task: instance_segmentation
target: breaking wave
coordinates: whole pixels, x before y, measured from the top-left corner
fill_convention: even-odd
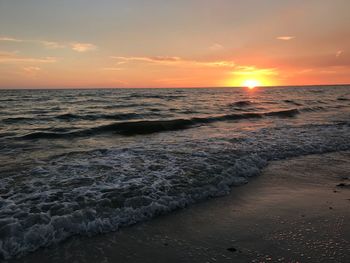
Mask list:
[[[114,133],[127,136],[136,135],[148,134],[169,131],[173,131],[187,129],[195,126],[200,125],[223,121],[237,120],[270,117],[279,117],[284,118],[289,117],[293,117],[300,113],[298,109],[292,109],[288,110],[284,110],[261,113],[228,114],[226,115],[203,117],[196,117],[189,119],[156,120],[133,121],[113,123],[76,131],[64,133],[42,132],[35,132],[22,136],[23,139],[50,139],[70,137],[76,137],[96,135],[106,133]]]
[[[350,127],[348,123],[339,123],[331,125],[309,125],[267,128],[252,132],[238,141],[228,138],[224,141],[202,140],[172,144],[160,147],[148,145],[144,148],[105,149],[70,153],[52,157],[45,165],[36,165],[10,178],[0,178],[0,255],[6,259],[26,253],[61,241],[73,235],[91,235],[112,231],[188,205],[207,198],[227,194],[230,190],[230,186],[244,184],[253,176],[259,175],[261,170],[269,161],[302,155],[344,150],[350,150]]]

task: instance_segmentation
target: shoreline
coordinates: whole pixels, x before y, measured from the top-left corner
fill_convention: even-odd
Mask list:
[[[270,163],[261,176],[251,179],[247,185],[233,188],[229,195],[208,200],[127,228],[123,228],[116,232],[92,237],[74,237],[56,246],[42,249],[18,259],[6,261],[11,263],[28,262],[99,262],[256,262],[350,262],[350,201],[350,190],[348,186],[350,182],[350,151],[315,155],[309,155]],[[343,183],[346,187],[336,186]]]

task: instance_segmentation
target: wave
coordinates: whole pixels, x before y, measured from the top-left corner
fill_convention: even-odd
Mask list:
[[[340,97],[336,99],[339,101],[349,101],[350,99],[349,99],[345,97]]]
[[[267,116],[271,116],[286,117],[293,117],[301,113],[300,112],[298,109],[290,109],[288,110],[284,110],[269,112],[263,115]]]
[[[25,135],[20,138],[25,139],[42,139],[69,138],[86,136],[97,135],[107,133],[114,133],[127,136],[151,134],[160,132],[182,130],[191,128],[200,125],[208,124],[216,122],[258,118],[269,117],[278,117],[282,118],[293,117],[300,113],[298,109],[291,109],[289,110],[283,110],[270,112],[260,113],[229,114],[225,115],[204,117],[196,117],[189,119],[156,120],[133,121],[125,122],[119,122],[76,131],[63,133],[51,132],[36,132]]]
[[[326,108],[322,106],[317,106],[313,107],[305,107],[300,109],[301,112],[314,112],[323,111],[327,109],[328,108]]]
[[[165,106],[165,105],[161,103],[151,102],[153,103],[140,102],[140,103],[118,104],[113,104],[104,106],[100,106],[104,109],[113,109],[126,108],[130,108],[147,107],[151,107],[158,106],[162,107]]]
[[[2,132],[4,133],[0,133],[0,138],[9,137],[14,136],[17,134],[13,132]]]
[[[249,106],[253,104],[253,102],[248,100],[241,100],[243,101],[238,101],[230,104],[229,106],[234,107],[244,107]]]
[[[109,114],[101,114],[85,115],[81,115],[69,113],[64,114],[54,117],[57,119],[70,121],[73,120],[92,120],[90,121],[103,119],[116,120],[126,120],[133,119],[142,118],[144,117],[140,115],[135,113],[129,113]]]
[[[181,99],[179,98],[184,98],[187,96],[183,95],[174,95],[156,94],[151,94],[137,93],[133,93],[129,95],[129,98],[133,99],[138,98],[157,99],[172,100]]]
[[[6,118],[2,120],[0,120],[4,123],[8,124],[12,124],[25,121],[31,121],[35,119],[28,117],[9,117],[11,118]]]
[[[16,183],[1,176],[0,217],[0,256],[6,259],[22,255],[29,252],[64,240],[74,235],[92,235],[113,231],[189,205],[193,203],[213,197],[228,194],[231,186],[241,185],[248,182],[251,177],[259,175],[261,171],[270,161],[311,154],[316,154],[350,149],[349,123],[330,125],[309,125],[278,127],[271,127],[249,132],[238,141],[229,137],[224,141],[220,137],[217,141],[213,138],[186,142],[179,142],[164,146],[150,148],[149,145],[137,147],[116,148],[72,153],[54,157],[44,164],[35,164],[29,168],[24,168],[16,178]]]
[[[293,100],[283,100],[283,102],[290,104],[296,105],[297,106],[301,106],[302,104],[297,102]]]

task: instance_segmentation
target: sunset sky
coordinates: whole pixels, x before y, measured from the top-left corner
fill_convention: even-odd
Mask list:
[[[0,0],[0,88],[48,88],[91,87],[195,87],[240,86],[247,80],[255,80],[262,85],[340,84],[350,82],[350,0],[196,0],[124,0],[59,0]]]

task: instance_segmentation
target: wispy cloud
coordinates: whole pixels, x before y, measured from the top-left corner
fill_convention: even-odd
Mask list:
[[[32,57],[27,57],[18,55],[16,52],[0,52],[0,63],[36,63],[34,64],[41,63],[53,63],[57,62],[57,58],[53,57],[36,58]]]
[[[224,49],[224,46],[218,43],[214,43],[213,45],[209,47],[210,50],[215,51],[219,51]]]
[[[191,78],[163,78],[155,80],[157,82],[169,84],[169,83],[173,84],[174,83],[183,83],[183,82],[191,80]]]
[[[118,71],[125,70],[123,68],[115,67],[104,67],[106,68],[102,68],[101,70],[106,71]]]
[[[31,77],[35,77],[41,72],[41,68],[36,66],[29,66],[27,67],[23,67],[24,74]]]
[[[23,42],[23,40],[14,38],[13,37],[1,36],[0,39],[0,41],[13,42]]]
[[[343,50],[340,50],[336,52],[336,57],[340,57],[343,53]]]
[[[218,67],[228,67],[230,68],[235,66],[235,63],[232,61],[221,60],[217,61],[204,61],[190,60],[175,56],[160,56],[146,57],[148,56],[142,57],[137,57],[133,56],[129,57],[117,56],[113,56],[110,58],[117,60],[117,64],[124,64],[128,62],[147,63],[159,64],[164,65],[174,65],[191,66]]]
[[[43,45],[47,48],[52,49],[64,48],[67,47],[63,44],[57,42],[49,41],[36,41],[39,43]]]
[[[66,46],[63,44],[61,44],[57,42],[42,40],[36,40],[22,39],[11,37],[6,36],[2,36],[1,38],[0,36],[0,41],[12,42],[23,43],[33,43],[42,45],[48,48],[63,48]]]
[[[29,72],[36,72],[41,70],[41,68],[39,67],[34,66],[30,66],[28,67],[24,67],[23,70]]]
[[[287,41],[295,39],[295,36],[279,36],[275,38],[278,40]]]
[[[266,68],[260,69],[253,66],[237,66],[234,71],[231,72],[231,74],[238,75],[266,75],[264,76],[271,75],[278,75],[277,69],[275,68]]]
[[[0,51],[0,59],[3,57],[14,56],[18,54],[18,51],[10,51],[12,52],[6,51]]]
[[[134,61],[139,62],[160,63],[162,64],[167,63],[173,63],[182,61],[182,59],[178,57],[161,56],[147,57],[132,57],[114,56],[110,57],[117,60],[118,60],[121,62],[130,62]]]
[[[223,67],[232,68],[236,66],[236,63],[232,61],[228,61],[222,60],[220,61],[214,61],[204,62],[200,62],[196,61],[195,63],[198,65],[206,66],[211,67]]]
[[[72,49],[73,50],[81,53],[84,52],[93,51],[97,49],[97,46],[93,45],[95,44],[87,43],[83,43],[73,42],[75,43],[71,43],[70,46]]]
[[[83,53],[82,52],[92,51],[97,49],[97,46],[93,44],[89,43],[85,43],[75,42],[67,43],[61,42],[63,43],[53,41],[43,40],[23,39],[6,36],[0,36],[0,42],[3,41],[9,42],[26,43],[32,43],[44,46],[46,48],[50,49],[69,48],[77,52]]]

